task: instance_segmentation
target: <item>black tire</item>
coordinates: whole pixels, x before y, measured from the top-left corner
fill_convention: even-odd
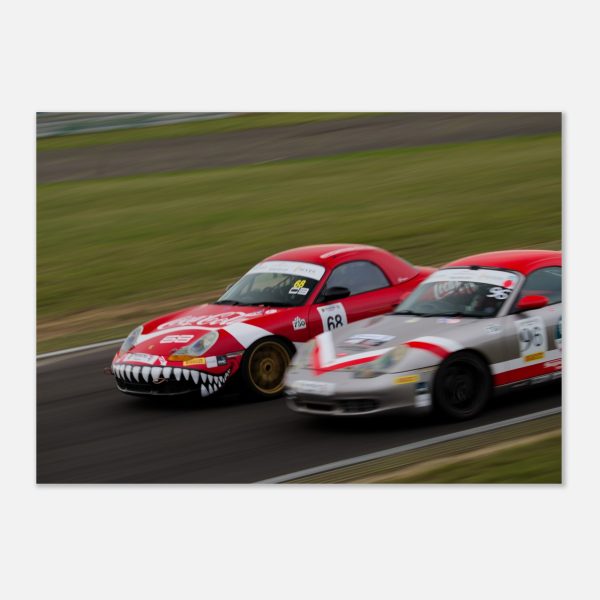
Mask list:
[[[292,351],[285,342],[277,338],[269,337],[257,341],[245,351],[241,367],[241,373],[245,389],[252,397],[262,399],[270,399],[280,396],[283,391],[283,380],[286,369],[291,359]]]
[[[434,380],[433,398],[435,409],[454,420],[465,420],[474,417],[481,412],[491,397],[492,391],[492,382],[489,369],[484,360],[474,353],[466,352],[458,352],[448,357],[439,367]]]

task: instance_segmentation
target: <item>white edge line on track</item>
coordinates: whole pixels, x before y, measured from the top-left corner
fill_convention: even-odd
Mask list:
[[[65,349],[57,351],[40,354],[36,356],[36,360],[54,357],[73,353],[117,344],[123,342],[125,338],[110,340],[93,344],[77,347]]]
[[[286,474],[256,482],[260,484],[271,483],[281,483],[307,476],[318,474],[332,470],[388,456],[395,454],[425,447],[443,442],[450,441],[477,434],[491,431],[512,425],[529,421],[560,413],[563,407],[553,408],[473,428],[435,437],[372,453],[362,455]]]

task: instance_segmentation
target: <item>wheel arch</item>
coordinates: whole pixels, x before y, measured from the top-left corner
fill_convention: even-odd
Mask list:
[[[276,341],[281,343],[288,349],[290,353],[290,357],[293,357],[297,351],[295,345],[286,337],[282,335],[278,334],[270,334],[261,337],[257,339],[244,350],[244,355],[252,348],[258,344],[265,341]]]
[[[451,357],[458,355],[463,355],[467,354],[476,356],[481,359],[484,364],[485,364],[489,374],[493,381],[493,375],[491,369],[491,362],[485,354],[479,350],[471,347],[467,347],[456,351],[450,354],[442,361],[441,361],[440,365],[446,360]]]
[[[483,409],[494,393],[494,380],[489,361],[482,352],[474,348],[464,348],[451,353],[442,360],[435,372],[431,386],[434,407],[450,418],[460,420],[470,418],[478,414]],[[445,379],[444,374],[454,361],[459,362],[463,356],[466,363],[475,359],[484,377],[479,386],[473,386],[478,392],[468,392],[472,399],[472,407],[463,409],[458,406],[453,406],[453,402],[445,390]],[[449,391],[451,396],[456,395],[451,386]],[[459,389],[454,386],[454,390]],[[464,401],[459,398],[459,402]]]
[[[271,335],[265,335],[257,339],[245,349],[240,366],[240,374],[247,390],[252,398],[265,399],[274,397],[280,393],[283,388],[279,389],[273,389],[272,392],[265,387],[261,386],[251,373],[251,361],[254,350],[262,344],[266,343],[273,342],[280,346],[284,352],[288,354],[287,365],[295,352],[295,347],[291,341],[283,336],[273,334]],[[281,379],[277,385],[277,388],[282,384],[285,370],[281,372]]]

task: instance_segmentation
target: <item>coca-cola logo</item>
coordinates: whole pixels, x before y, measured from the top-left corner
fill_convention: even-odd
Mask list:
[[[247,313],[235,311],[231,311],[214,315],[194,316],[183,317],[161,324],[157,329],[161,330],[176,327],[196,326],[217,327],[225,326],[234,322],[247,319],[256,316],[261,315],[263,311],[259,311],[252,313]]]
[[[470,282],[454,281],[442,281],[434,284],[433,292],[435,299],[440,300],[454,293],[466,294],[471,293],[477,289],[476,285]]]

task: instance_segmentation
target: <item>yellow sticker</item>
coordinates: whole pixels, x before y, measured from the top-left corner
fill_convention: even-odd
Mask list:
[[[543,359],[546,353],[542,352],[538,352],[536,353],[530,354],[525,356],[524,359],[525,362],[531,362],[537,360]]]
[[[419,381],[421,376],[417,375],[407,375],[405,376],[400,376],[395,378],[394,381],[395,384],[406,384],[415,383]]]
[[[302,288],[305,286],[306,282],[306,280],[298,280],[294,283],[293,288]]]
[[[201,358],[195,358],[188,360],[184,361],[183,364],[184,366],[199,365],[203,365],[206,363],[206,359],[203,357],[199,357]]]

